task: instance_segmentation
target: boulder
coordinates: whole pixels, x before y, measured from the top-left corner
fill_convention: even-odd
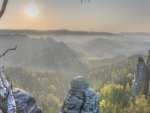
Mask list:
[[[18,88],[14,88],[13,91],[14,97],[16,101],[17,111],[17,113],[42,113],[42,112],[37,103],[34,97],[29,93],[25,91]],[[0,101],[0,110],[1,108],[3,112],[2,113],[7,113],[6,110],[6,102],[2,101],[4,102]],[[0,112],[1,113],[1,111]]]

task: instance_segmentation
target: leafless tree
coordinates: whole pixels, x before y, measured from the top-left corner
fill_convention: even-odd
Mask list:
[[[6,9],[6,8],[8,1],[9,0],[4,0],[2,4],[2,6],[0,12],[0,19],[2,17]],[[6,55],[9,51],[14,50],[16,50],[17,46],[17,44],[14,48],[8,49],[1,55],[0,54],[0,58]]]
[[[8,1],[9,0],[4,0],[0,11],[0,19],[2,17],[6,9],[6,8]]]

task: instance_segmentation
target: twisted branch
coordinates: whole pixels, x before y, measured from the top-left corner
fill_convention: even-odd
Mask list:
[[[16,50],[17,46],[17,44],[14,48],[8,49],[1,55],[0,54],[0,58],[6,55],[9,51]]]
[[[0,11],[0,19],[2,17],[6,9],[6,8],[8,1],[9,0],[4,0]]]

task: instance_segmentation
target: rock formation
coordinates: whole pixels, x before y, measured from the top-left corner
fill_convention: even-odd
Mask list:
[[[65,99],[60,113],[98,113],[100,112],[99,107],[99,100],[98,96],[95,91],[91,88],[90,89],[88,81],[83,78],[83,77],[80,76],[75,78],[71,81],[71,87],[66,98]]]
[[[3,113],[1,109],[0,108],[0,113]]]
[[[146,75],[146,66],[144,61],[142,57],[139,57],[138,60],[138,64],[136,66],[135,72],[134,79],[132,87],[132,91],[131,92],[132,96],[136,96],[138,94],[139,90],[142,85],[143,82]]]
[[[28,93],[20,89],[16,88],[14,88],[13,91],[14,97],[16,101],[17,111],[17,113],[42,113],[42,112],[39,107],[34,97],[33,97]],[[0,113],[6,113],[7,109],[6,111],[6,105],[5,101],[1,102],[3,101],[0,101]]]
[[[131,90],[131,95],[134,97],[138,95],[138,94],[142,94],[146,96],[148,98],[149,91],[150,75],[150,51],[149,51],[146,63],[146,65],[142,57],[139,57],[138,60],[138,64],[136,66],[134,79],[133,84]]]
[[[148,56],[146,61],[147,67],[147,75],[145,79],[145,89],[144,87],[146,96],[146,98],[147,96],[150,102],[150,51],[149,49]]]

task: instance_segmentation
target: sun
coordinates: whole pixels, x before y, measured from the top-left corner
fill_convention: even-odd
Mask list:
[[[31,17],[36,17],[38,14],[39,13],[38,8],[35,4],[31,4],[27,6],[25,12],[26,10],[27,15]]]

